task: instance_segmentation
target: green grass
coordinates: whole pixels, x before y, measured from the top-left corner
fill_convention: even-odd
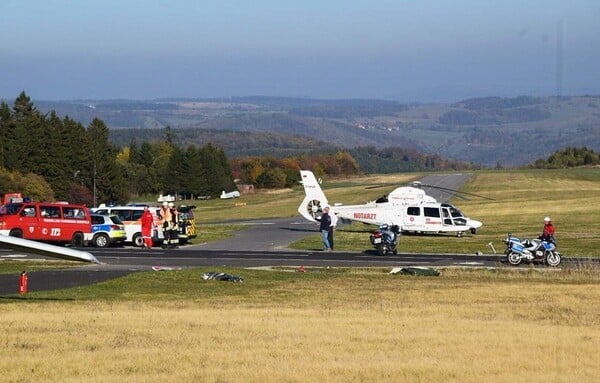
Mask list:
[[[31,271],[55,269],[62,269],[72,267],[77,267],[81,266],[81,262],[76,262],[48,260],[41,261],[21,260],[7,260],[0,260],[0,274],[6,274],[19,273],[22,271],[32,272]]]
[[[185,300],[215,302],[230,304],[237,302],[251,303],[253,307],[278,305],[278,302],[287,304],[303,297],[304,301],[308,292],[314,293],[327,300],[334,299],[343,286],[354,285],[352,294],[357,294],[366,299],[373,292],[372,287],[385,288],[385,280],[412,280],[416,283],[430,279],[437,279],[439,284],[433,281],[426,282],[434,291],[437,285],[472,283],[521,283],[525,281],[551,283],[589,283],[593,281],[598,282],[598,269],[565,269],[561,271],[546,272],[533,269],[524,272],[511,269],[473,269],[469,270],[451,269],[442,269],[442,277],[389,276],[389,268],[306,268],[307,272],[303,273],[295,272],[293,268],[287,269],[275,269],[271,271],[225,267],[203,267],[171,271],[156,272],[152,271],[135,273],[119,278],[95,284],[68,289],[28,293],[22,300],[37,301],[41,300],[112,301],[172,301]],[[202,274],[208,271],[224,272],[244,278],[244,282],[238,283],[202,279]],[[363,284],[372,286],[361,293],[357,290],[357,286]],[[0,262],[0,270],[4,267]]]
[[[247,229],[249,227],[246,225],[234,224],[217,224],[197,223],[197,237],[190,242],[196,244],[217,241],[227,239],[232,237],[234,233],[238,231]]]

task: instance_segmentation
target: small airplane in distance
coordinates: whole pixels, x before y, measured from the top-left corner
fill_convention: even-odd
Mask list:
[[[420,182],[416,182],[409,186],[398,187],[386,196],[362,205],[345,205],[336,203],[330,206],[330,211],[343,220],[360,222],[377,225],[397,225],[402,232],[425,233],[455,233],[459,237],[468,231],[473,234],[482,226],[481,222],[465,217],[459,209],[449,203],[440,203],[434,198],[425,193]],[[297,211],[307,220],[315,222],[322,212],[322,208],[330,205],[313,173],[307,170],[301,170],[301,180],[305,193],[305,197]],[[456,193],[475,195],[444,188],[439,188]],[[484,198],[488,197],[478,196]]]
[[[238,191],[225,192],[225,190],[223,190],[221,194],[220,199],[229,199],[236,198],[240,197],[240,192]]]

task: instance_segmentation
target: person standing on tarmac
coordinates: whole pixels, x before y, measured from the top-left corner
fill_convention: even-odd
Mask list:
[[[331,218],[329,214],[329,206],[325,206],[323,209],[323,213],[320,218],[316,218],[320,223],[320,227],[319,229],[321,233],[324,247],[324,251],[332,251],[329,241],[328,237],[331,224]]]
[[[144,211],[141,218],[141,227],[143,242],[143,248],[150,249],[153,247],[153,243],[152,236],[154,225],[154,218],[149,210],[148,206],[144,206]]]
[[[170,238],[170,225],[172,221],[172,217],[171,210],[168,205],[168,202],[164,201],[161,208],[159,211],[159,217],[161,221],[164,239],[163,248],[170,247],[171,243]]]
[[[338,219],[335,213],[331,213],[329,214],[331,221],[331,223],[329,227],[328,236],[328,240],[330,247],[330,248],[333,252],[334,248],[334,232],[336,228]]]
[[[168,206],[169,208],[171,218],[169,226],[169,247],[173,248],[174,247],[178,247],[179,240],[178,237],[178,216],[179,212],[178,212],[176,207],[173,202],[169,202]]]

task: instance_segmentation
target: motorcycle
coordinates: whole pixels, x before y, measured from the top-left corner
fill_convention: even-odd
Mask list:
[[[378,229],[373,232],[370,236],[371,243],[376,249],[379,256],[385,255],[390,251],[393,255],[397,255],[397,248],[400,231],[399,227],[396,225],[390,226],[383,224],[385,225],[380,225]]]
[[[537,262],[543,263],[549,266],[554,267],[558,266],[561,262],[561,253],[557,250],[554,238],[534,239],[526,239],[522,240],[509,233],[503,242],[507,245],[505,252],[507,262],[511,265],[515,266],[524,261],[532,263]]]

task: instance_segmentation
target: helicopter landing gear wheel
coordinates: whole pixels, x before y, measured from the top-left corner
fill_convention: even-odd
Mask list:
[[[475,228],[470,228],[470,233],[474,235],[477,233],[477,229]]]

